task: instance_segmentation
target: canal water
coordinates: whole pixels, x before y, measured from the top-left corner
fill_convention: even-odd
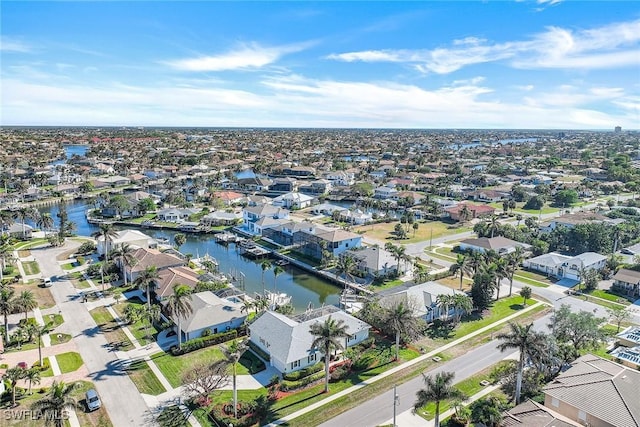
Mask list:
[[[284,292],[292,297],[292,303],[297,312],[302,312],[310,306],[316,308],[325,305],[338,305],[341,288],[291,265],[284,266],[285,272],[274,278],[273,269],[265,271],[264,276],[265,289],[273,291]],[[250,260],[239,255],[234,244],[224,245],[216,243],[212,235],[186,233],[186,243],[180,247],[180,251],[185,254],[192,254],[194,258],[207,254],[215,258],[219,262],[220,271],[234,275],[239,281],[238,286],[244,285],[246,292],[251,295],[255,292],[262,292],[262,269],[259,261]],[[85,213],[87,209],[93,207],[82,201],[71,201],[67,203],[68,219],[76,224],[75,234],[89,236],[99,228],[87,222]],[[177,232],[168,230],[139,229],[154,238],[166,238],[172,243],[173,237]],[[49,212],[56,221],[59,210],[58,204],[52,206],[40,208],[41,213]]]

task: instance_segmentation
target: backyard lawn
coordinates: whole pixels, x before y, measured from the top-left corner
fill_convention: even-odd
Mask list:
[[[446,235],[450,235],[469,231],[473,228],[466,226],[461,226],[458,224],[448,224],[438,221],[430,221],[426,222],[419,222],[419,227],[414,237],[414,231],[411,227],[407,235],[409,239],[397,240],[401,243],[412,243],[416,242],[427,241],[432,238],[438,238]],[[375,239],[382,240],[397,241],[396,237],[393,233],[394,228],[399,221],[388,222],[353,227],[353,231]]]

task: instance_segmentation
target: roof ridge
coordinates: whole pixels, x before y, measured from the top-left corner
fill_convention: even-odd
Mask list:
[[[618,388],[616,384],[616,383],[612,380],[618,376],[616,374],[611,380],[613,386],[616,391],[619,395],[622,402],[630,416],[635,422],[636,426],[640,426],[640,420],[639,420],[635,417],[633,412],[630,408],[625,398]]]

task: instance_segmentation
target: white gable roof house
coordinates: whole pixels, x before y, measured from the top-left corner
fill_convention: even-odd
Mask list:
[[[302,209],[311,206],[314,199],[314,197],[304,194],[296,192],[290,192],[279,196],[273,199],[272,204],[275,206],[281,206],[290,209]]]
[[[296,371],[320,362],[323,356],[322,350],[311,347],[315,338],[310,332],[310,326],[318,322],[322,323],[329,317],[338,321],[343,319],[348,334],[343,344],[345,348],[353,346],[368,338],[370,325],[348,314],[333,306],[326,306],[294,317],[290,317],[268,310],[249,326],[251,341],[261,349],[270,355],[270,364],[282,373]]]
[[[126,229],[126,230],[117,231],[115,237],[107,240],[107,248],[109,252],[119,248],[126,244],[130,245],[134,249],[142,248],[147,249],[157,247],[157,241],[151,237],[137,230]],[[97,236],[97,250],[100,255],[104,255],[105,249],[104,240],[104,236]]]
[[[580,272],[582,269],[587,270],[594,269],[598,271],[605,267],[607,258],[603,255],[592,252],[588,252],[572,257],[553,252],[546,254],[523,261],[523,267],[538,271],[558,279],[568,279],[577,282],[573,284],[576,284],[580,281]]]
[[[392,293],[388,293],[380,299],[379,303],[383,307],[389,307],[400,302],[407,304],[413,305],[414,313],[414,317],[422,317],[425,321],[430,322],[441,319],[447,319],[456,314],[455,307],[443,307],[438,304],[438,296],[443,295],[447,295],[464,294],[464,293],[432,281],[420,284],[404,286],[394,288]]]

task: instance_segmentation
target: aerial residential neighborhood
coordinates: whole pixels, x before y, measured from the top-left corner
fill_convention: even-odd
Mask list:
[[[169,148],[184,155],[170,160],[160,158],[126,165],[125,179],[111,180],[108,188],[90,184],[122,173],[126,159],[146,150],[147,130],[114,130],[88,138],[82,130],[22,131],[2,129],[3,149],[2,234],[3,288],[1,296],[7,319],[3,343],[5,401],[9,408],[36,405],[37,397],[62,384],[80,405],[65,409],[70,425],[144,424],[148,418],[161,425],[258,425],[285,422],[296,425],[337,425],[350,418],[364,417],[363,425],[384,425],[391,417],[388,393],[395,386],[404,396],[396,425],[429,425],[437,417],[452,426],[476,421],[489,425],[527,424],[534,415],[568,424],[636,425],[633,399],[621,392],[620,403],[629,405],[629,414],[602,412],[596,402],[577,395],[573,372],[593,368],[580,382],[602,370],[611,376],[597,381],[633,387],[633,370],[639,367],[638,340],[640,264],[633,254],[640,232],[634,180],[613,189],[581,170],[580,151],[567,148],[592,140],[601,148],[627,137],[630,149],[638,142],[635,134],[577,133],[560,137],[552,132],[518,133],[546,147],[558,147],[550,169],[548,155],[514,156],[515,145],[491,143],[492,133],[470,132],[467,139],[488,138],[487,142],[459,152],[437,142],[447,133],[396,132],[396,151],[345,144],[356,131],[307,131],[342,139],[343,154],[273,158],[238,157],[229,165],[214,156],[226,151],[222,130],[202,130],[192,134],[168,133]],[[430,381],[447,381],[455,392],[439,410],[420,398],[424,385],[422,371]],[[510,158],[511,169],[464,171],[497,154]],[[61,160],[47,166],[44,154],[22,154],[44,140]],[[269,140],[271,130],[241,132],[241,141]],[[78,191],[60,192],[49,176],[72,182]],[[101,408],[88,410],[86,391],[96,390]],[[434,149],[457,163],[429,164]],[[110,164],[81,174],[77,164]],[[302,131],[279,133],[279,137],[299,138]],[[532,341],[529,349],[517,343],[521,335]],[[621,153],[633,174],[632,154]],[[492,421],[484,418],[483,410],[500,415]],[[249,173],[265,186],[248,184]],[[366,156],[367,161],[346,161],[347,157]],[[352,396],[353,404],[340,403],[345,394]],[[337,165],[354,179],[335,173]],[[517,144],[522,153],[534,142]],[[409,157],[424,159],[408,167]],[[199,139],[197,152],[188,148]]]

